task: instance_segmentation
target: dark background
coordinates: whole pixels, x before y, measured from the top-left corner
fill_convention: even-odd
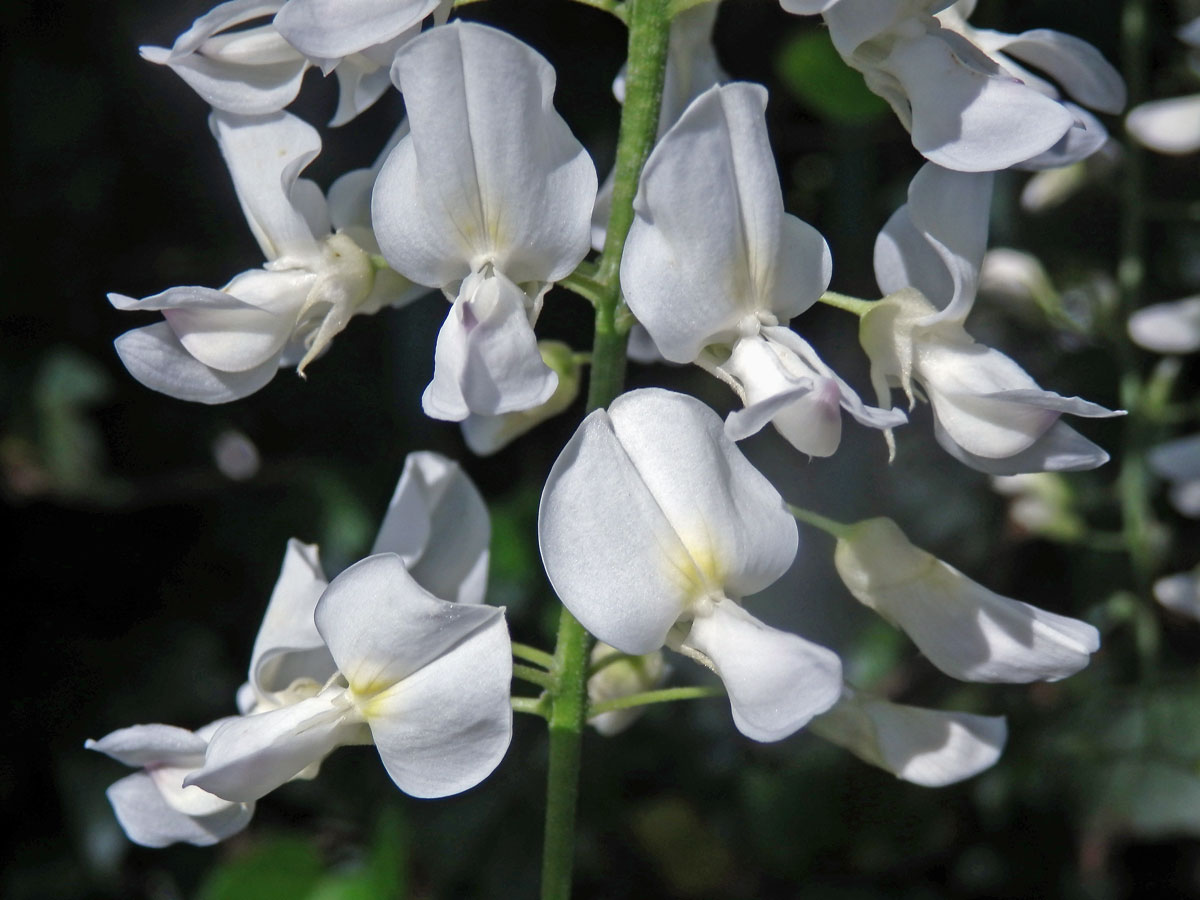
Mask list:
[[[493,505],[492,602],[508,605],[515,639],[549,647],[556,614],[535,553],[534,526],[541,481],[581,411],[577,408],[491,459],[470,458],[454,426],[422,418],[419,406],[445,304],[438,296],[353,322],[303,380],[286,370],[257,395],[224,407],[199,407],[149,392],[126,375],[110,346],[117,334],[150,321],[112,310],[105,292],[144,296],[176,284],[218,285],[261,262],[205,123],[206,107],[176,76],[137,57],[138,44],[169,45],[207,5],[121,1],[104,3],[10,2],[2,15],[7,178],[0,337],[0,486],[4,498],[9,705],[0,765],[0,802],[16,832],[3,857],[4,898],[345,897],[527,897],[536,895],[545,741],[536,721],[520,716],[512,750],[493,778],[462,797],[427,803],[400,796],[366,747],[339,750],[316,782],[289,785],[263,800],[249,830],[218,848],[150,851],[127,844],[102,793],[126,769],[82,748],[84,740],[139,721],[196,727],[230,711],[288,537],[319,542],[330,575],[366,552],[407,451],[432,448],[461,459]],[[906,701],[1010,716],[1011,744],[999,767],[968,783],[935,792],[907,785],[804,733],[769,747],[739,737],[721,700],[654,709],[622,737],[585,739],[577,881],[579,897],[915,898],[1200,896],[1200,694],[1196,682],[1197,625],[1134,600],[1125,615],[1112,596],[1131,582],[1123,558],[1018,535],[984,477],[956,466],[931,442],[927,409],[900,436],[900,458],[888,469],[881,440],[851,425],[837,458],[807,462],[766,433],[746,446],[788,499],[842,518],[893,515],[918,542],[1000,592],[1098,623],[1107,647],[1086,673],[1060,685],[982,688],[950,684],[894,633],[853,604],[833,576],[827,539],[809,533],[793,572],[755,607],[765,618],[836,646],[859,681]],[[818,110],[779,73],[787,46],[820,25],[785,15],[769,0],[725,0],[716,41],[727,71],[771,87],[770,123],[790,210],[818,227],[834,247],[836,290],[872,297],[871,244],[921,162],[892,116]],[[618,111],[609,87],[623,57],[623,28],[604,13],[565,2],[496,0],[467,7],[464,15],[502,24],[543,52],[560,72],[557,105],[604,172],[610,164]],[[1117,169],[1048,213],[1025,215],[1014,200],[1026,176],[1007,174],[999,180],[993,242],[1034,248],[1086,307],[1091,274],[1113,271],[1118,231]],[[1048,388],[1117,406],[1117,371],[1102,339],[1059,337],[1035,314],[980,302],[972,333],[1010,352]],[[1118,1],[982,3],[976,22],[1065,29],[1119,59]],[[348,127],[322,131],[327,149],[306,173],[322,184],[372,160],[402,110],[392,94]],[[1197,229],[1152,223],[1147,299],[1168,299],[1196,289]],[[867,396],[866,366],[844,314],[821,308],[805,314],[804,335]],[[1151,91],[1166,96],[1194,89],[1171,33],[1184,16],[1170,3],[1153,3]],[[691,371],[633,366],[630,385],[666,383],[729,409],[725,388]],[[576,296],[552,293],[539,331],[587,344],[588,310]],[[252,479],[232,481],[214,465],[213,442],[233,431],[250,439],[263,461]],[[1153,160],[1151,187],[1162,198],[1196,200],[1196,160]],[[1112,527],[1112,467],[1071,482],[1100,525]],[[311,72],[294,110],[317,125],[333,114],[334,84]],[[1177,531],[1165,571],[1195,565],[1196,529]],[[1082,430],[1111,449],[1120,446],[1120,423],[1088,422]],[[1149,657],[1138,643],[1148,617],[1160,643]],[[704,679],[685,659],[672,660],[681,682]]]

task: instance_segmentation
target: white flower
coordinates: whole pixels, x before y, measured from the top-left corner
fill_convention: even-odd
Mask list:
[[[841,408],[868,426],[889,427],[903,423],[903,413],[867,408],[848,385],[831,371],[804,340],[778,323],[788,321],[815,303],[829,283],[832,265],[826,241],[811,227],[785,211],[764,124],[766,90],[743,82],[710,89],[696,99],[655,148],[647,162],[634,206],[636,215],[626,243],[620,279],[629,306],[666,359],[678,363],[696,362],[733,387],[747,408],[730,416],[726,432],[736,440],[755,433],[769,421],[798,449],[814,455],[829,456],[840,441]]]
[[[913,146],[929,160],[947,168],[967,172],[995,171],[1019,164],[1050,164],[1043,155],[1053,147],[1058,161],[1080,158],[1098,147],[1095,135],[1104,133],[1098,122],[1075,106],[1056,100],[1057,92],[1043,80],[1028,84],[1010,70],[1016,67],[1009,56],[1022,58],[1053,74],[1081,102],[1110,111],[1124,103],[1119,77],[1092,47],[1067,36],[1045,30],[1014,36],[972,32],[966,36],[933,16],[948,4],[943,0],[839,0],[833,4],[792,0],[784,5],[793,12],[812,13],[821,8],[833,42],[845,62],[862,72],[868,88],[887,100],[912,136]],[[1000,62],[987,54],[988,43],[1007,54]],[[990,40],[977,44],[971,40],[977,33]]]
[[[962,326],[974,303],[987,236],[987,217],[993,176],[952,172],[929,163],[922,167],[910,184],[909,199],[886,223],[875,244],[875,277],[886,297],[867,311],[860,322],[860,341],[871,361],[871,378],[880,404],[887,402],[891,386],[901,386],[913,407],[918,385],[933,408],[935,435],[941,446],[966,465],[989,474],[1007,475],[1036,471],[1068,471],[1095,468],[1108,460],[1106,452],[1060,421],[1062,413],[1091,417],[1122,415],[1076,397],[1067,398],[1043,389],[1008,356],[974,341]]]
[[[127,332],[116,340],[116,349],[130,373],[146,386],[178,398],[220,404],[249,395],[268,383],[280,367],[295,365],[300,372],[323,351],[354,314],[375,312],[386,305],[402,305],[417,296],[411,285],[395,277],[377,279],[369,255],[346,233],[331,233],[328,206],[316,185],[297,175],[321,150],[317,131],[287,112],[252,119],[217,111],[209,121],[227,163],[246,219],[267,260],[263,268],[242,273],[219,290],[201,287],[177,287],[140,300],[112,293],[108,300],[118,309],[163,311],[165,322]]]
[[[1126,127],[1131,136],[1146,147],[1164,154],[1183,155],[1200,150],[1200,93],[1144,103],[1131,110],[1126,119]],[[1200,70],[1200,18],[1195,18],[1179,30],[1177,37],[1191,47],[1190,62],[1193,70]]]
[[[184,786],[184,779],[203,765],[208,739],[225,720],[218,720],[193,733],[184,729],[160,724],[134,726],[115,731],[99,740],[88,740],[84,746],[142,770],[113,783],[106,792],[121,827],[133,842],[148,847],[162,847],[179,842],[208,846],[239,832],[249,823],[254,811],[254,802],[235,802],[222,799],[195,786]]]
[[[472,413],[494,415],[532,408],[551,398],[558,377],[541,359],[532,327],[550,284],[570,273],[588,252],[591,211],[596,195],[596,174],[590,159],[551,104],[555,77],[550,65],[529,47],[505,33],[476,24],[456,23],[429,31],[407,44],[397,56],[391,73],[404,95],[411,128],[385,162],[373,196],[373,219],[382,252],[397,271],[418,283],[441,288],[454,303],[438,338],[433,379],[422,399],[427,415],[459,422]]]
[[[665,664],[661,650],[639,656],[627,656],[620,660],[609,662],[587,680],[587,692],[589,705],[629,696],[654,689],[662,684],[670,673],[670,666]],[[634,707],[601,713],[589,719],[589,724],[605,737],[611,737],[627,729],[645,711],[645,707]],[[593,647],[590,658],[592,666],[620,653],[617,649],[598,641]]]
[[[911,544],[895,523],[885,517],[856,522],[837,542],[835,564],[842,581],[858,600],[907,634],[935,667],[953,677],[966,681],[1019,683],[1060,680],[1082,669],[1099,646],[1098,632],[1089,624],[998,595],[976,583],[951,566]]]
[[[841,700],[828,711],[813,719],[809,726],[813,733],[852,752],[865,762],[891,772],[902,780],[928,787],[946,786],[969,778],[990,767],[998,760],[1008,735],[1005,718],[922,708],[898,704],[857,692],[846,686]]]
[[[1129,334],[1133,341],[1145,349],[1164,354],[1188,354],[1200,350],[1200,295],[1171,302],[1152,304],[1136,311],[1131,315],[1127,325]],[[1200,119],[1200,110],[1197,115]]]
[[[409,453],[371,552],[397,554],[416,583],[435,596],[461,603],[483,603],[486,587],[489,557],[490,523],[486,507],[478,491],[456,463],[434,452]],[[288,543],[284,561],[254,644],[247,683],[239,690],[239,708],[244,715],[279,708],[316,695],[338,669],[315,623],[315,608],[328,583],[316,547],[291,539]]]
[[[390,85],[388,69],[398,47],[419,30],[421,15],[404,28],[384,33],[377,30],[362,34],[377,23],[350,16],[351,9],[311,9],[330,5],[328,0],[276,2],[256,0],[231,0],[215,7],[179,36],[171,48],[142,46],[139,53],[150,62],[168,66],[214,108],[239,115],[266,115],[280,111],[297,97],[305,73],[316,63],[327,74],[335,71],[339,82],[339,102],[330,125],[343,125],[377,101]],[[319,40],[318,35],[339,36],[358,29],[362,41],[343,41],[338,45],[343,52],[322,52],[333,48],[332,42]],[[246,28],[237,27],[272,16],[275,20]],[[438,0],[419,0],[419,7],[432,7]],[[344,0],[336,0],[336,7],[346,7]]]
[[[315,622],[339,673],[313,696],[274,710],[225,721],[212,735],[203,766],[184,781],[230,801],[253,801],[311,767],[340,745],[374,743],[390,776],[400,789],[415,797],[440,797],[464,791],[485,778],[501,760],[511,738],[511,649],[502,609],[475,604],[459,604],[434,598],[411,577],[396,554],[379,554],[356,563],[332,581],[317,604]]]
[[[1165,442],[1151,449],[1147,456],[1147,464],[1154,473],[1170,483],[1170,498],[1172,503],[1181,514],[1193,518],[1200,518],[1200,433]]]
[[[591,412],[559,456],[549,476],[539,511],[540,548],[547,575],[563,603],[597,638],[633,656],[650,653],[666,645],[712,668],[725,681],[737,729],[754,740],[773,741],[790,735],[837,700],[841,685],[841,662],[831,651],[763,624],[742,607],[742,598],[766,588],[788,569],[797,551],[796,525],[776,491],[725,435],[719,418],[698,400],[661,389],[628,392],[614,401],[610,409]]]

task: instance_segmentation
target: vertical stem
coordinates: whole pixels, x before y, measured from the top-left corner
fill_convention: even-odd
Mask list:
[[[642,168],[656,138],[666,64],[670,16],[669,0],[629,0],[627,7],[629,31],[625,97],[618,140],[612,210],[596,279],[604,289],[596,304],[594,339],[587,405],[589,410],[607,407],[623,388],[628,329],[617,321],[620,301],[619,269],[624,243],[633,219],[632,205]],[[553,698],[549,721],[549,757],[541,900],[567,900],[571,893],[575,825],[582,733],[586,719],[586,683],[591,637],[565,607],[561,612],[555,654]]]

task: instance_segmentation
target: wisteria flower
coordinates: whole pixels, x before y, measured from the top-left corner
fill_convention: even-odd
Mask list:
[[[832,265],[827,243],[812,227],[783,211],[782,197],[765,129],[766,92],[759,86],[737,83],[710,89],[694,101],[656,147],[647,162],[635,204],[636,217],[629,234],[621,267],[621,282],[629,306],[665,358],[676,363],[695,362],[730,385],[746,405],[727,419],[728,436],[741,440],[771,422],[794,447],[813,455],[828,456],[840,442],[842,408],[869,427],[891,427],[905,422],[903,413],[866,407],[851,388],[827,367],[809,344],[782,324],[814,304],[828,285]]]
[[[353,565],[332,581],[317,604],[314,621],[338,672],[316,695],[274,710],[225,721],[211,737],[203,766],[184,780],[224,799],[243,802],[259,798],[323,759],[339,745],[374,743],[388,772],[399,788],[414,797],[440,797],[464,791],[485,778],[502,759],[511,737],[511,649],[502,609],[476,604],[460,604],[435,598],[415,581],[395,554],[378,554]]]
[[[494,415],[528,409],[549,400],[558,377],[542,360],[533,330],[545,292],[553,282],[570,273],[589,251],[590,216],[596,194],[596,174],[590,158],[552,106],[555,72],[541,56],[512,36],[481,25],[460,22],[433,29],[408,43],[397,56],[391,74],[404,95],[411,128],[385,162],[374,191],[373,220],[383,254],[397,271],[416,282],[442,289],[453,303],[435,348],[434,376],[422,399],[425,412],[435,418],[460,422],[472,413]]]
[[[559,456],[549,476],[539,511],[539,539],[545,570],[564,605],[599,639],[626,653],[642,656],[666,645],[712,668],[724,680],[736,725],[742,733],[758,741],[775,741],[790,735],[835,702],[841,691],[841,664],[835,653],[801,638],[767,626],[744,609],[742,598],[766,588],[788,570],[797,550],[797,530],[778,493],[725,435],[720,419],[698,400],[659,389],[642,389],[620,396],[609,409],[591,412]]]
[[[1095,468],[1109,459],[1103,450],[1059,420],[1064,413],[1088,417],[1123,415],[1077,397],[1064,397],[1043,389],[1011,358],[970,338],[962,324],[974,303],[986,241],[991,175],[954,172],[926,163],[910,184],[909,201],[889,219],[875,243],[875,278],[887,296],[862,315],[859,340],[871,361],[871,379],[881,404],[887,401],[892,386],[899,386],[914,406],[918,387],[933,409],[935,438],[946,451],[970,467],[996,476],[1038,471],[1068,471]]]
[[[1134,342],[1145,349],[1164,354],[1188,354],[1200,350],[1200,295],[1176,301],[1152,304],[1137,310],[1131,315],[1127,324],[1129,335]]]
[[[932,162],[954,170],[970,172],[994,171],[1021,164],[1056,164],[1043,155],[1054,148],[1057,164],[1079,158],[1098,148],[1096,137],[1104,129],[1080,108],[1057,100],[1057,91],[1041,78],[1028,83],[1013,72],[1012,56],[1023,59],[1053,74],[1067,91],[1083,103],[1107,111],[1118,111],[1125,100],[1120,78],[1093,48],[1068,36],[1044,30],[1015,36],[980,33],[982,43],[974,42],[975,31],[962,27],[963,34],[934,17],[948,5],[945,0],[839,0],[832,2],[785,0],[784,9],[801,14],[823,13],[833,43],[844,60],[862,73],[869,89],[886,99],[911,135],[914,147]],[[989,55],[987,45],[1006,54],[1000,62]],[[953,27],[962,19],[948,19]]]
[[[1169,483],[1169,496],[1172,503],[1181,514],[1193,518],[1200,518],[1200,434],[1193,434],[1165,442],[1152,448],[1147,455],[1147,464],[1154,473]]]
[[[1084,668],[1099,645],[1099,634],[1092,625],[993,593],[948,564],[911,544],[896,524],[888,518],[874,518],[855,523],[838,540],[834,559],[839,576],[856,599],[905,632],[934,666],[952,677],[967,681],[1019,683],[1060,680]]]
[[[176,287],[140,300],[110,293],[110,303],[124,311],[161,311],[166,321],[127,332],[117,339],[115,348],[129,372],[146,386],[181,399],[220,404],[245,397],[267,384],[281,366],[295,366],[301,374],[356,314],[374,313],[385,306],[406,304],[421,292],[396,278],[377,279],[370,256],[347,234],[331,232],[328,207],[317,186],[297,175],[321,151],[320,137],[312,127],[286,112],[264,117],[243,117],[217,111],[209,121],[227,163],[246,219],[267,260],[263,268],[242,273],[222,288]]]
[[[194,733],[184,729],[160,724],[133,726],[115,731],[98,740],[87,740],[85,747],[105,754],[140,771],[119,780],[108,788],[107,795],[122,828],[131,841],[146,847],[162,847],[181,842],[206,847],[245,829],[253,815],[255,803],[224,800],[195,786],[185,786],[184,780],[203,765],[209,737],[227,720],[217,720]]]
[[[390,85],[389,68],[398,46],[418,32],[421,20],[429,10],[414,18],[411,11],[405,15],[406,27],[381,31],[374,28],[380,23],[363,17],[364,10],[347,10],[344,2],[330,3],[326,0],[289,0],[285,2],[261,2],[257,0],[231,0],[215,7],[178,37],[171,48],[143,46],[140,54],[150,62],[168,66],[214,108],[239,115],[266,115],[280,111],[298,96],[305,73],[316,63],[326,75],[335,72],[339,83],[339,102],[330,125],[343,125],[374,104]],[[358,40],[332,40],[349,32],[360,36]],[[438,0],[420,0],[416,7],[434,7]],[[261,24],[240,27],[261,19]]]

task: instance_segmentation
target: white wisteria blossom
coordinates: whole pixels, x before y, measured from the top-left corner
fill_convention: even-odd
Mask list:
[[[1099,634],[1093,626],[992,592],[943,561],[914,546],[892,520],[880,517],[857,522],[838,536],[834,562],[840,577],[855,598],[908,635],[934,666],[954,678],[967,681],[1018,683],[1061,680],[1085,667],[1099,646]]]
[[[1059,101],[1056,89],[1042,78],[1025,80],[1025,70],[1012,61],[1014,57],[1036,65],[1057,79],[1066,92],[1084,104],[1108,112],[1119,111],[1125,100],[1120,77],[1089,44],[1045,29],[1013,36],[969,29],[960,15],[944,13],[948,0],[837,0],[833,2],[782,0],[788,12],[823,15],[834,45],[845,62],[862,73],[868,87],[888,102],[912,137],[913,146],[931,161],[950,169],[971,172],[994,171],[1022,164],[1033,166],[1060,164],[1084,157],[1103,143],[1103,126],[1076,105]],[[988,50],[1001,54],[999,62]]]
[[[531,48],[503,32],[477,24],[457,22],[431,30],[405,45],[395,59],[392,78],[404,94],[411,130],[391,153],[380,172],[373,198],[373,220],[382,252],[395,269],[417,283],[442,289],[453,304],[436,342],[433,379],[421,399],[427,415],[459,422],[472,413],[494,415],[527,409],[546,402],[554,392],[558,377],[541,359],[533,329],[545,293],[553,282],[568,275],[589,251],[590,217],[596,194],[596,174],[591,160],[552,105],[555,75],[551,66]]]
[[[741,599],[767,587],[787,571],[797,551],[797,528],[777,492],[725,435],[720,418],[696,399],[659,389],[641,389],[617,397],[608,411],[596,410],[585,419],[552,468],[541,501],[538,530],[542,557],[549,579],[565,606],[599,639],[634,656],[651,653],[665,645],[712,668],[724,681],[737,729],[752,739],[771,742],[792,734],[839,699],[842,667],[836,654],[802,638],[767,626],[744,609]]]
[[[909,201],[887,221],[875,245],[875,274],[880,288],[886,295],[862,316],[859,339],[871,362],[871,380],[881,404],[887,402],[892,386],[899,386],[915,406],[918,386],[933,409],[935,437],[943,448],[966,465],[994,476],[1037,471],[1068,471],[1095,468],[1109,459],[1102,449],[1059,420],[1063,413],[1093,418],[1122,415],[1091,402],[1043,390],[1013,359],[969,337],[963,324],[974,303],[987,236],[987,219],[992,186],[990,174],[956,173],[927,162],[910,183]]]
[[[1126,118],[1126,130],[1141,144],[1160,153],[1175,155],[1186,155],[1200,150],[1200,93],[1146,102],[1132,109]],[[1177,34],[1178,38],[1190,47],[1189,64],[1193,71],[1200,73],[1200,16],[1185,24]]]
[[[227,720],[218,720],[193,732],[163,724],[137,725],[115,731],[98,740],[88,740],[84,746],[141,770],[113,783],[106,792],[118,821],[130,840],[147,847],[164,847],[174,843],[188,843],[198,846],[209,846],[235,834],[246,827],[253,815],[255,803],[224,800],[195,786],[184,786],[184,780],[203,765],[209,737]]]
[[[1127,326],[1131,339],[1145,349],[1164,354],[1188,354],[1200,350],[1200,295],[1175,301],[1151,304],[1135,311],[1130,317]]]
[[[339,101],[330,125],[343,125],[374,104],[390,86],[389,67],[398,47],[419,31],[421,21],[438,0],[393,5],[415,7],[404,14],[405,27],[374,30],[378,22],[366,17],[367,9],[347,9],[380,5],[369,2],[347,3],[342,0],[289,0],[285,2],[262,2],[258,0],[231,0],[213,8],[176,39],[171,48],[144,46],[139,51],[147,61],[168,66],[214,108],[239,115],[264,115],[280,111],[296,99],[306,72],[316,64],[325,74],[336,73],[339,85]],[[358,36],[358,40],[334,40],[350,32]]]
[[[334,579],[322,595],[315,610],[315,624],[338,671],[315,695],[279,708],[225,721],[211,736],[203,766],[184,780],[224,799],[243,802],[256,799],[307,770],[340,745],[374,743],[390,776],[402,791],[416,797],[441,797],[467,790],[489,775],[505,753],[511,737],[511,647],[502,609],[478,604],[461,604],[435,598],[414,580],[397,554],[383,553],[361,560]]]
[[[841,699],[828,711],[814,718],[809,727],[813,733],[850,751],[864,761],[892,773],[902,780],[926,787],[941,787],[967,779],[992,766],[999,758],[1007,738],[1007,726],[1004,718],[949,711],[928,709],[893,703],[852,689],[846,686]]]
[[[904,413],[868,407],[820,358],[808,343],[783,324],[815,303],[830,283],[832,264],[827,244],[815,229],[785,211],[765,127],[766,91],[757,85],[736,83],[710,89],[696,99],[656,146],[644,169],[621,268],[621,283],[629,306],[667,361],[697,363],[732,387],[746,407],[728,418],[725,431],[733,440],[750,436],[769,422],[796,448],[817,457],[833,454],[840,440],[842,408],[863,424],[882,429],[904,423]]]
[[[373,313],[387,305],[403,305],[421,293],[397,275],[378,278],[370,256],[345,232],[332,232],[326,200],[314,183],[297,176],[319,154],[322,145],[315,129],[284,111],[263,117],[244,117],[216,111],[209,122],[227,164],[245,217],[268,262],[261,268],[243,272],[219,290],[202,287],[176,287],[140,300],[113,293],[108,298],[118,310],[163,312],[164,322],[126,332],[115,341],[116,350],[130,373],[145,386],[178,398],[209,403],[224,403],[247,396],[267,384],[280,367],[295,366],[301,374],[355,315]]]

